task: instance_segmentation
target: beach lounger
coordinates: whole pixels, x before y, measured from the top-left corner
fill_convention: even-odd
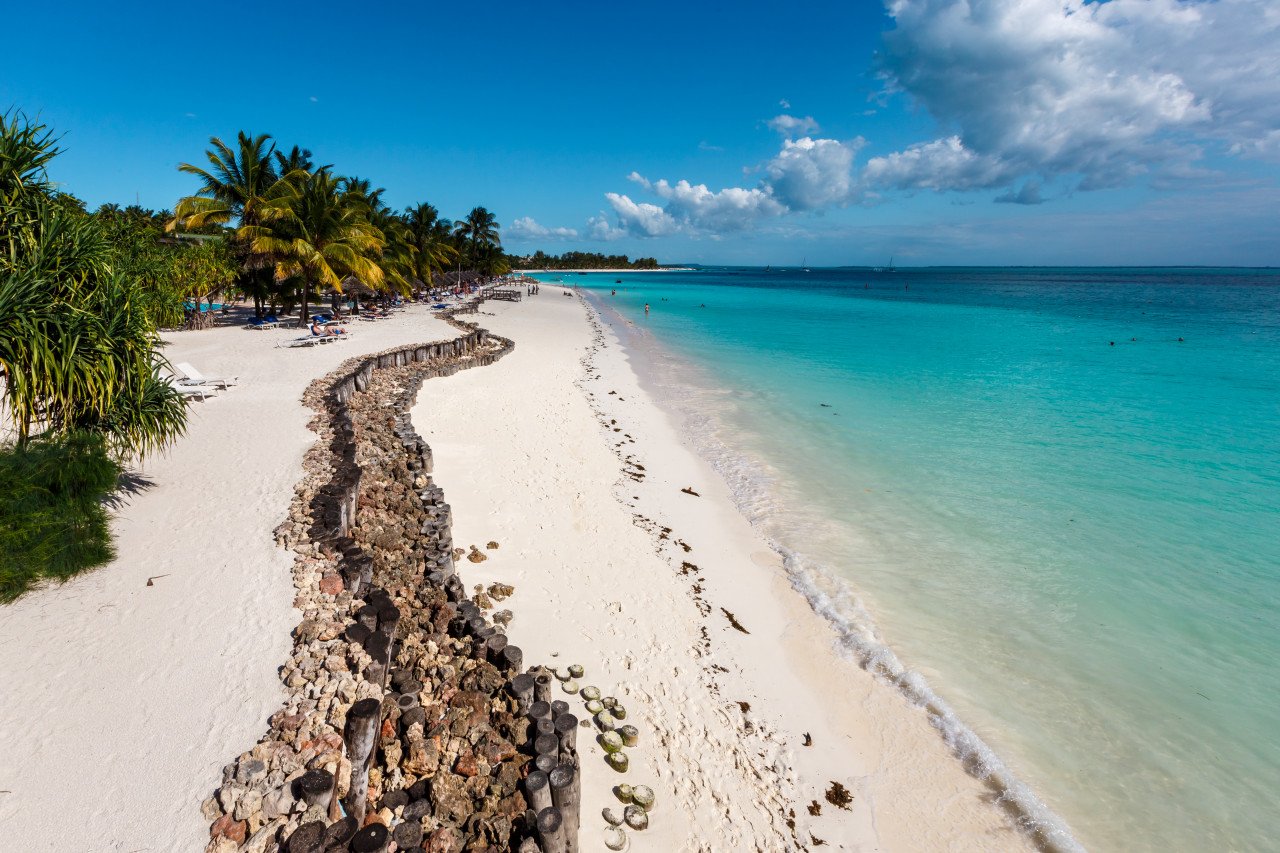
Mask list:
[[[178,384],[173,384],[173,388],[185,399],[197,399],[202,401],[209,397],[213,397],[217,395],[217,389],[211,386],[186,386]]]
[[[253,318],[248,321],[246,328],[252,330],[273,329],[279,327],[279,321],[274,318],[269,317],[267,318]]]
[[[178,384],[185,386],[212,386],[226,388],[237,383],[234,377],[230,380],[214,377],[205,377],[194,367],[188,363],[179,363],[174,366],[179,373]]]

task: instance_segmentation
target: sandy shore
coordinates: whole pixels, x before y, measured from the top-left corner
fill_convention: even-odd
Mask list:
[[[167,356],[174,362],[190,362],[208,376],[238,377],[239,385],[191,409],[189,432],[165,455],[147,460],[138,492],[124,497],[113,524],[119,556],[112,564],[58,587],[44,588],[0,610],[0,731],[6,755],[0,763],[0,851],[198,851],[209,838],[199,805],[220,783],[222,766],[258,740],[285,693],[276,673],[292,649],[290,634],[300,615],[292,609],[291,554],[275,545],[271,530],[285,518],[306,448],[315,440],[299,397],[308,384],[350,356],[414,342],[451,338],[458,333],[421,307],[382,321],[353,323],[351,340],[307,349],[275,349],[275,343],[299,333],[225,328],[168,335]]]
[[[510,635],[530,659],[583,664],[588,683],[620,698],[643,735],[625,778],[604,766],[600,747],[584,742],[583,850],[602,849],[600,812],[618,781],[652,784],[659,800],[650,831],[633,839],[632,850],[780,850],[818,847],[852,850],[1017,850],[1031,847],[992,802],[990,790],[963,771],[921,709],[835,652],[831,630],[787,584],[776,556],[735,509],[724,482],[683,444],[667,415],[644,393],[623,349],[584,302],[550,290],[521,304],[487,303],[478,321],[517,342],[516,351],[495,366],[424,384],[413,418],[434,449],[437,480],[454,509],[456,545],[501,543],[484,564],[460,564],[467,585],[498,580],[516,586]],[[842,807],[827,801],[834,782],[853,798]]]
[[[643,736],[626,777],[613,773],[585,736],[583,850],[602,850],[600,812],[617,782],[651,783],[659,798],[651,830],[633,839],[636,850],[784,850],[828,844],[832,849],[983,850],[1025,848],[982,785],[963,772],[919,709],[835,653],[827,627],[788,586],[774,556],[735,510],[723,482],[683,445],[667,416],[642,392],[624,352],[579,299],[552,290],[520,303],[487,303],[478,321],[517,342],[515,352],[495,365],[424,384],[414,417],[434,451],[437,479],[453,507],[457,545],[501,543],[482,564],[461,563],[464,581],[514,583],[512,638],[532,661],[584,664],[587,683],[620,697]],[[198,805],[216,788],[222,765],[257,740],[284,695],[276,671],[288,655],[295,623],[290,554],[274,545],[271,531],[284,517],[312,435],[300,397],[307,384],[352,355],[456,334],[422,309],[376,323],[357,323],[349,342],[302,350],[274,349],[289,333],[225,329],[170,335],[169,357],[240,382],[217,398],[194,406],[188,436],[140,469],[141,486],[116,509],[117,561],[61,587],[43,589],[0,611],[0,727],[8,746],[0,771],[0,849],[138,851],[201,850],[208,835]],[[842,808],[827,801],[834,782],[852,797]],[[49,825],[70,806],[78,819]]]

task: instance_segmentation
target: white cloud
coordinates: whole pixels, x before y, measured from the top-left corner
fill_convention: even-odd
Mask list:
[[[870,159],[864,167],[862,177],[867,185],[880,188],[914,190],[921,189],[935,190],[988,188],[1004,184],[1016,175],[1016,170],[996,157],[980,155],[965,147],[959,136],[913,145],[902,151]]]
[[[779,203],[792,210],[805,211],[846,204],[853,200],[858,193],[853,172],[854,155],[866,142],[860,137],[846,143],[832,139],[813,139],[806,136],[797,140],[784,140],[782,150],[764,166],[765,178],[763,183]]]
[[[313,103],[319,102],[318,101],[318,97],[314,96],[309,96],[309,101]]]
[[[787,99],[783,99],[779,101],[779,106],[784,109],[791,109],[791,104]]]
[[[553,240],[574,239],[578,237],[579,233],[576,229],[565,227],[549,228],[540,224],[535,219],[526,216],[516,219],[507,230],[508,234],[515,239],[536,240]]]
[[[725,149],[721,146],[711,144],[704,140],[700,142],[698,146],[699,150],[711,152],[723,152]]]
[[[626,194],[606,193],[606,198],[618,219],[620,229],[636,236],[647,237],[656,237],[675,233],[679,228],[679,223],[661,207],[647,203],[637,203]],[[640,177],[635,173],[631,173],[636,178]]]
[[[1269,138],[1280,126],[1280,13],[1272,0],[1221,0],[1212,3],[1181,0],[1111,0],[1105,4],[1080,0],[890,0],[887,5],[897,27],[886,35],[881,70],[890,89],[907,93],[953,135],[885,157],[866,176],[869,181],[888,179],[883,186],[964,189],[994,185],[1024,175],[1077,177],[1082,190],[1123,185],[1146,173],[1184,166],[1201,153],[1197,141],[1212,141],[1235,153],[1268,156],[1280,153]]]
[[[788,138],[812,135],[818,133],[820,128],[816,120],[809,116],[801,118],[786,114],[781,114],[765,122],[770,128]]]

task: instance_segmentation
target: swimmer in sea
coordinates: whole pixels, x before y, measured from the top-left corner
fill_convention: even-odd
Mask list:
[[[646,316],[649,314],[650,308],[649,304],[647,302],[644,307],[644,309]]]

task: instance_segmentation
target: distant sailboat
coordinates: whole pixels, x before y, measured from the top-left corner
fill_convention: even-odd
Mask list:
[[[807,256],[802,259],[802,271],[807,273],[811,271],[807,266]]]
[[[892,273],[896,271],[894,265],[894,258],[892,255],[890,261],[887,267],[879,267],[873,268],[873,271],[878,272],[883,272]]]

